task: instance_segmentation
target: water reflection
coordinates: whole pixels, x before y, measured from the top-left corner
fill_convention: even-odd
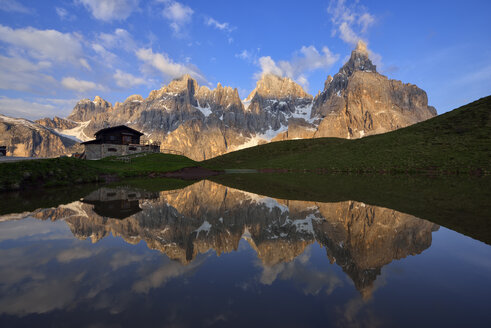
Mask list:
[[[330,263],[335,263],[351,278],[356,288],[366,300],[370,297],[374,283],[382,268],[394,260],[421,253],[431,245],[432,235],[439,227],[433,223],[396,211],[353,201],[326,203],[274,199],[223,186],[209,181],[201,181],[183,189],[158,193],[126,188],[102,188],[89,194],[81,200],[53,208],[41,209],[23,215],[42,220],[63,220],[78,239],[84,240],[89,238],[94,244],[110,234],[122,237],[127,243],[134,244],[144,241],[148,247],[164,254],[170,259],[189,266],[200,255],[212,250],[218,255],[238,251],[240,240],[245,240],[256,253],[262,267],[260,282],[270,285],[278,276],[285,275],[286,265],[303,254],[308,246],[316,243],[322,246]],[[291,265],[288,270],[295,272],[300,268]],[[140,283],[137,288],[147,288],[145,283]],[[329,289],[336,285],[337,281],[331,281]]]
[[[476,326],[491,320],[487,307],[491,284],[491,247],[426,221],[401,212],[356,201],[316,202],[274,199],[207,181],[202,181],[179,190],[155,192],[129,187],[107,187],[63,197],[62,205],[34,210],[12,205],[20,212],[0,216],[0,327],[65,326],[76,327],[129,326],[194,327],[198,326],[235,327],[266,326],[414,326],[422,324],[419,318],[424,317],[428,326],[448,325]]]
[[[139,201],[145,199],[159,199],[159,192],[149,192],[141,190],[134,190],[127,188],[101,188],[86,196],[81,201],[84,203],[94,205],[93,212],[100,216],[118,219],[123,219],[141,211],[142,210],[139,205]]]

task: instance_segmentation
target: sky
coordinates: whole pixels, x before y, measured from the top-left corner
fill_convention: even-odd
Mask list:
[[[113,104],[137,93],[146,98],[150,92],[187,73],[194,77],[199,84],[215,88],[218,83],[236,88],[243,99],[252,91],[260,75],[267,72],[292,78],[314,96],[322,90],[327,75],[334,75],[349,57],[358,40],[367,42],[371,57],[379,72],[390,78],[417,85],[427,92],[430,104],[441,114],[491,93],[491,0],[437,1],[307,0],[303,1],[267,0],[228,1],[224,0],[49,0],[0,0],[0,114],[31,119],[68,115],[78,100],[100,96]]]

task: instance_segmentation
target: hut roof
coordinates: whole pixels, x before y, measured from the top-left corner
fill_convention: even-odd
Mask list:
[[[141,132],[124,125],[120,125],[118,126],[117,126],[106,128],[100,130],[95,133],[95,136],[100,135],[98,134],[109,132],[115,130],[125,130],[141,136],[144,134]]]

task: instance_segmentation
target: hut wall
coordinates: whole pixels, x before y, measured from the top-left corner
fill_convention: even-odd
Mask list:
[[[95,160],[111,156],[122,156],[135,154],[139,153],[160,152],[159,148],[152,147],[148,145],[129,145],[107,144],[86,144],[85,147],[85,158],[89,160]]]

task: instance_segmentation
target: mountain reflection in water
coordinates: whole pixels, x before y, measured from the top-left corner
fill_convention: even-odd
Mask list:
[[[1,200],[0,233],[0,327],[231,327],[271,326],[302,327],[485,326],[491,319],[488,303],[491,286],[491,247],[485,244],[423,219],[391,209],[339,197],[333,192],[322,202],[277,199],[239,190],[209,181],[199,181],[182,189],[167,191],[150,191],[133,187],[86,187],[76,190],[46,191],[46,197],[37,200],[38,193],[32,192],[26,196],[9,195]],[[175,181],[140,180],[127,182],[151,190],[177,187]],[[466,203],[466,213],[474,213],[473,207]],[[295,198],[295,188],[289,188],[287,193]],[[462,222],[471,216],[457,216]],[[252,184],[258,180],[240,180]]]
[[[186,188],[174,191],[152,192],[122,188],[102,188],[75,202],[53,208],[33,211],[29,216],[43,220],[64,220],[78,239],[89,239],[94,243],[111,234],[122,237],[127,243],[136,244],[143,240],[150,249],[154,249],[183,264],[188,264],[194,261],[199,254],[213,250],[217,255],[237,251],[241,239],[246,240],[256,253],[266,271],[270,271],[282,263],[290,262],[303,253],[308,245],[316,243],[324,247],[329,261],[338,265],[352,280],[355,286],[364,298],[369,298],[374,282],[384,266],[394,260],[421,253],[431,245],[433,231],[438,230],[439,226],[403,213],[354,201],[327,203],[273,199],[227,187],[208,181],[200,181]]]

